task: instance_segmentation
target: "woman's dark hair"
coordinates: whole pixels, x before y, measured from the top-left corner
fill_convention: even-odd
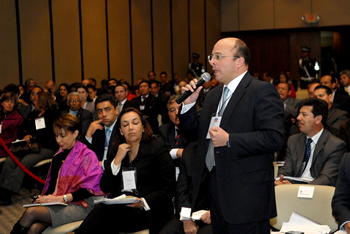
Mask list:
[[[81,88],[85,89],[85,90],[87,93],[87,102],[92,102],[93,101],[88,94],[89,92],[87,87],[83,85],[78,85],[80,86],[77,86],[76,90],[78,93],[78,89]]]
[[[18,86],[14,84],[10,84],[6,86],[3,91],[5,92],[7,91],[11,92],[15,94],[19,94],[20,92]]]
[[[135,108],[131,107],[130,107],[123,109],[119,115],[116,123],[118,130],[116,135],[116,139],[114,143],[114,147],[118,148],[119,144],[124,143],[126,142],[125,137],[120,134],[119,128],[121,128],[121,120],[123,115],[130,112],[134,112],[138,114],[140,119],[143,126],[144,131],[141,139],[141,143],[143,141],[147,141],[152,139],[153,133],[151,126],[149,124],[146,119],[140,111]]]
[[[45,92],[42,92],[38,93],[38,100],[37,100],[39,108],[46,110],[50,109],[51,110],[57,109],[57,104],[55,100],[53,99],[52,94]]]
[[[66,83],[61,83],[58,88],[58,91],[60,90],[61,86],[64,86],[66,88],[67,92],[68,95],[70,92],[70,86]],[[58,92],[57,96],[56,99],[61,101],[62,99],[63,101],[63,98],[60,93],[61,92]]]
[[[53,125],[53,129],[54,133],[58,130],[60,129],[64,129],[65,131],[69,131],[73,133],[77,130],[79,131],[79,133],[77,139],[78,139],[80,135],[82,130],[82,126],[79,118],[72,114],[71,114],[68,113],[61,116],[55,121]]]
[[[14,102],[15,104],[14,108],[12,109],[15,110],[17,109],[16,104],[16,99],[17,99],[15,94],[13,92],[5,91],[2,95],[1,100],[0,98],[0,103],[3,103],[5,101],[10,100]],[[0,106],[0,111],[2,111],[2,106]]]

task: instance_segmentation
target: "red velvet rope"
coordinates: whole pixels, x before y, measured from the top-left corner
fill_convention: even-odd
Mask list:
[[[1,137],[0,138],[0,143],[4,149],[7,153],[12,159],[24,172],[37,181],[43,184],[45,184],[45,181],[35,175],[31,172],[24,166],[21,163],[13,154],[8,148],[7,146]]]

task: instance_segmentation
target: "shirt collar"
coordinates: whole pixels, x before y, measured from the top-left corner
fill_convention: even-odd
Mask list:
[[[319,139],[323,132],[324,128],[322,128],[319,132],[312,137],[311,137],[313,143],[315,143],[315,145],[316,145]],[[307,136],[307,139],[311,138],[309,137]]]
[[[110,131],[112,132],[117,120],[117,117],[113,124],[109,127],[105,126],[105,131],[108,129],[112,130]]]
[[[232,80],[228,85],[224,85],[223,90],[226,87],[228,87],[230,91],[230,93],[234,93],[235,90],[245,75],[248,71],[248,70],[244,72],[240,75]]]

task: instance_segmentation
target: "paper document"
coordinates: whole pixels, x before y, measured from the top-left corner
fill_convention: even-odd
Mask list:
[[[309,183],[313,181],[310,179],[298,177],[284,176],[284,178],[283,176],[284,180],[290,180],[302,182],[307,183]],[[276,181],[280,179],[280,177],[278,177],[277,176]]]
[[[23,139],[22,140],[16,139],[16,141],[10,142],[13,144],[27,141]]]
[[[193,220],[200,220],[200,217],[204,214],[208,212],[207,210],[199,210],[201,211],[194,212],[191,217]]]
[[[282,228],[281,228],[280,232],[296,231],[300,231],[305,233],[303,234],[326,234],[330,233],[331,230],[329,226],[325,225],[321,225],[302,216],[298,214],[293,212],[289,221],[290,222],[283,222]]]
[[[24,204],[23,207],[28,207],[43,206],[47,206],[58,205],[67,206],[67,204],[66,203],[58,202],[50,202],[48,203],[36,203],[28,204]]]
[[[130,204],[140,202],[140,201],[136,199],[136,197],[127,196],[124,194],[115,198],[106,198],[95,200],[94,203],[95,204],[103,203],[108,205],[117,204]]]

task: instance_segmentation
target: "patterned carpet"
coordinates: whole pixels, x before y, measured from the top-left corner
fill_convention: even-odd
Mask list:
[[[25,210],[26,209],[22,207],[24,203],[25,204],[31,203],[31,199],[30,197],[38,194],[39,190],[33,188],[30,192],[28,189],[22,188],[19,195],[16,195],[12,196],[12,205],[8,206],[0,206],[0,234],[9,234],[12,229],[14,225],[19,219]]]

